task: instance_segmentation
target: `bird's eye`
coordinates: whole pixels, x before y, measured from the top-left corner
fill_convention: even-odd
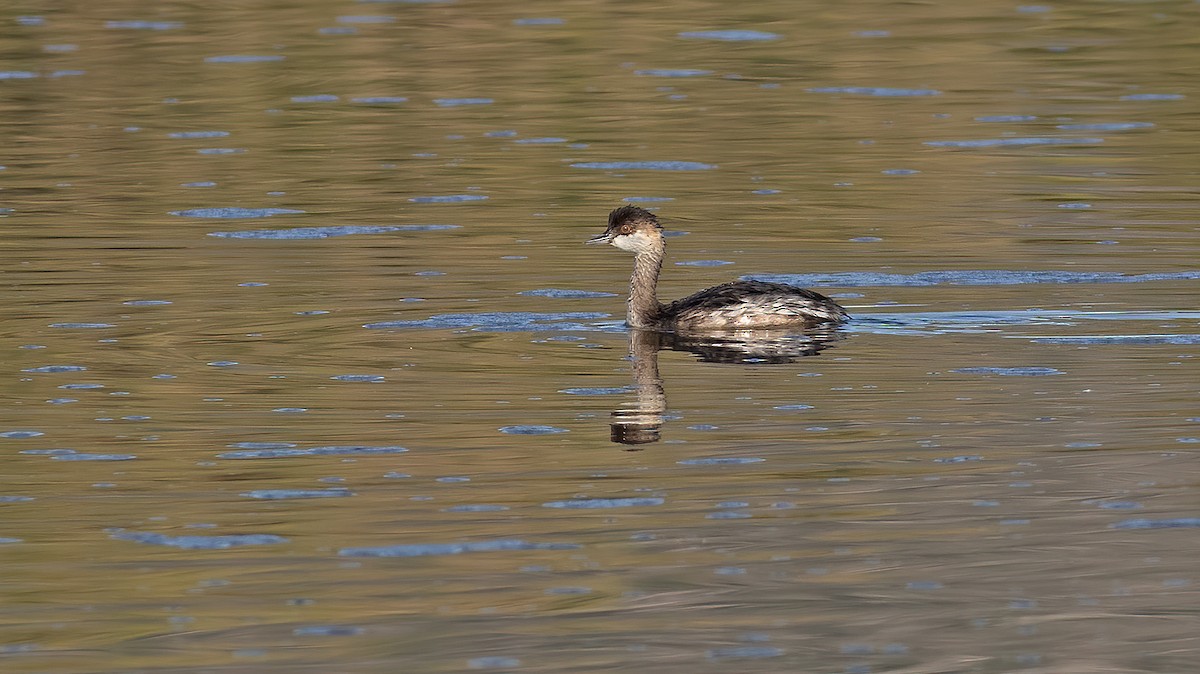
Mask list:
[[[629,224],[626,224],[621,226],[619,230],[621,234],[626,234],[624,235],[632,234],[634,230],[633,226]]]

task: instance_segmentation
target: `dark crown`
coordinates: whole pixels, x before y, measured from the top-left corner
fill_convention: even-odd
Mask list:
[[[640,224],[648,224],[658,229],[662,229],[656,216],[651,212],[637,206],[629,205],[625,205],[610,212],[608,223],[608,228],[613,229],[627,223]]]

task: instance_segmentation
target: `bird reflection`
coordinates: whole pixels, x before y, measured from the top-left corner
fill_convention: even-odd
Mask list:
[[[833,329],[802,332],[779,330],[738,330],[692,334],[668,333],[632,328],[629,333],[629,347],[636,397],[611,413],[610,436],[612,442],[630,446],[629,451],[636,451],[642,445],[659,441],[666,407],[666,396],[658,365],[658,352],[663,349],[691,352],[704,362],[740,364],[779,364],[792,362],[797,358],[816,355],[842,337]]]

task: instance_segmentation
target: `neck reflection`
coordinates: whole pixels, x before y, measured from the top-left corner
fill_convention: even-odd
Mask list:
[[[835,329],[792,332],[781,330],[741,330],[693,334],[666,333],[632,327],[629,332],[629,350],[636,397],[611,413],[610,438],[612,442],[629,446],[627,451],[638,451],[641,445],[659,442],[667,406],[664,384],[659,370],[658,353],[663,349],[691,352],[704,362],[739,364],[789,364],[798,358],[816,355],[843,337]]]

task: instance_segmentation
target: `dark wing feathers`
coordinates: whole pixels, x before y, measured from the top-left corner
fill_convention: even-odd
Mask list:
[[[844,316],[844,312],[831,300],[825,296],[811,290],[789,285],[759,281],[748,280],[730,282],[712,287],[671,303],[666,308],[667,314],[677,316],[696,311],[708,312],[731,308],[748,301],[766,300],[797,304],[812,303],[820,305],[822,309]]]

